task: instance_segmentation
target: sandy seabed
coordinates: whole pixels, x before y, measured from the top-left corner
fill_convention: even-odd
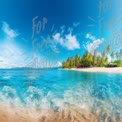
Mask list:
[[[81,110],[80,108],[70,107],[72,108],[67,108],[58,112],[54,112],[53,110],[36,110],[32,109],[18,108],[13,108],[6,106],[0,106],[0,122],[122,122],[122,120],[120,117],[118,121],[117,118],[112,117],[108,116],[109,117],[105,116],[101,118],[98,113],[95,113],[91,111],[85,110]]]

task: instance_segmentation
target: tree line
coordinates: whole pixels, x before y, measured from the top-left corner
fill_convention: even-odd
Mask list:
[[[98,53],[96,49],[94,52],[94,54],[89,53],[91,52],[86,51],[81,58],[81,55],[80,57],[78,53],[74,56],[76,57],[68,57],[67,60],[62,63],[62,68],[73,68],[88,67],[102,67],[109,66],[110,63],[116,64],[118,66],[122,66],[122,50],[121,48],[120,52],[113,53],[115,52],[113,50],[111,53],[111,49],[109,44],[108,46],[107,46],[105,51],[103,51],[101,55],[99,54]],[[113,61],[109,62],[108,57],[108,55],[110,55],[112,60]]]

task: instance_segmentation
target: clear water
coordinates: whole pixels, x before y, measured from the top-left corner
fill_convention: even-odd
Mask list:
[[[75,106],[96,111],[104,111],[111,114],[122,114],[122,74],[98,73],[86,73],[75,71],[62,70],[54,69],[1,69],[0,72],[0,104],[4,104],[17,107],[30,107],[48,109],[52,109],[57,110],[62,109],[67,106]]]

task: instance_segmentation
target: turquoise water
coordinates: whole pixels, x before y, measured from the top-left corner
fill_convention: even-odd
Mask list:
[[[114,114],[112,113],[118,114],[122,114],[122,74],[98,73],[86,73],[75,71],[64,70],[52,69],[1,69],[0,72],[0,104],[6,104],[11,106],[20,107],[24,106],[25,107],[31,107],[38,108],[59,110],[62,109],[67,106],[76,106],[82,108],[95,110],[93,111],[106,111],[107,113]]]

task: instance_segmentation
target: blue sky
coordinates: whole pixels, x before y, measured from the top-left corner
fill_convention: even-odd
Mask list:
[[[0,47],[2,51],[0,54],[0,67],[19,67],[26,66],[37,67],[56,66],[61,65],[61,62],[69,56],[73,56],[77,53],[82,56],[86,50],[92,53],[97,48],[99,54],[104,50],[107,44],[112,44],[111,40],[114,40],[115,45],[118,44],[118,47],[112,45],[112,49],[116,50],[120,48],[121,38],[117,39],[117,43],[116,41],[117,36],[121,29],[121,16],[120,11],[117,7],[120,5],[120,1],[116,2],[113,0],[76,0],[59,0],[23,0],[19,1],[15,0],[1,0],[0,3]],[[117,30],[116,37],[112,36],[115,30]]]

